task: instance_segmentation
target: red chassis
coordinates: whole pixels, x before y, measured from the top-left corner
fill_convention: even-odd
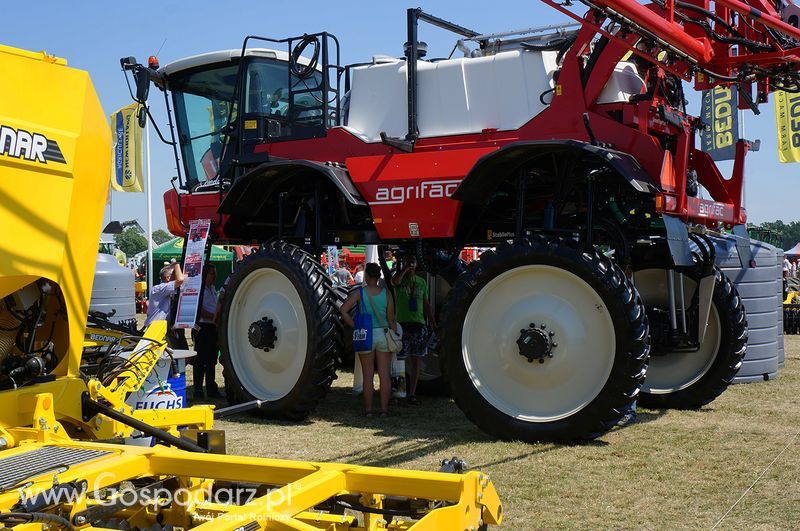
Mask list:
[[[714,227],[745,224],[747,214],[740,204],[748,142],[739,141],[732,176],[724,178],[710,156],[695,147],[695,132],[703,125],[698,118],[688,116],[668,101],[661,84],[669,73],[694,82],[699,90],[719,84],[737,84],[742,92],[753,84],[757,85],[757,101],[765,101],[774,81],[762,72],[778,63],[795,65],[800,59],[797,48],[783,49],[771,29],[800,40],[800,31],[782,21],[770,2],[751,0],[746,3],[729,0],[715,2],[716,15],[748,36],[752,42],[770,44],[772,51],[755,54],[742,46],[734,53],[732,45],[710,40],[702,29],[684,21],[697,14],[668,0],[663,7],[634,0],[598,0],[585,15],[579,16],[553,0],[543,2],[579,20],[583,27],[564,58],[549,107],[515,131],[486,130],[478,134],[418,139],[411,154],[382,143],[366,143],[339,126],[332,128],[321,138],[255,145],[254,152],[269,158],[298,159],[337,163],[345,166],[359,194],[368,203],[380,239],[445,238],[454,236],[462,203],[450,197],[481,158],[518,141],[578,140],[634,156],[656,188],[655,209],[687,221]],[[618,63],[631,52],[645,59],[649,92],[628,103],[600,104],[596,102]],[[199,218],[215,218],[223,193],[179,194],[171,190],[165,194],[169,229],[176,234],[183,233],[182,223]],[[589,53],[589,44],[600,35],[609,41],[588,72],[583,67]],[[687,179],[693,174],[714,200],[687,196]],[[626,28],[610,34],[602,25],[612,19]],[[685,3],[709,10],[709,2],[697,0]],[[221,240],[226,240],[223,218],[216,226]],[[721,22],[715,32],[724,32]],[[651,47],[641,45],[648,39]]]

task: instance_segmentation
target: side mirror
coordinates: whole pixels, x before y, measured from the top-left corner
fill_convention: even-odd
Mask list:
[[[102,232],[108,234],[119,234],[123,232],[122,224],[118,221],[111,221],[103,230]]]
[[[147,68],[139,65],[134,71],[134,77],[136,85],[136,100],[140,103],[145,104],[148,98],[150,86],[150,74]]]

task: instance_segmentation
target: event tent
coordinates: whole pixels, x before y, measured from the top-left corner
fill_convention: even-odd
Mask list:
[[[800,255],[800,242],[798,242],[795,246],[790,249],[785,251],[783,255],[790,256],[795,256]]]
[[[159,271],[163,264],[173,259],[180,261],[182,256],[184,239],[177,237],[153,249],[153,262],[155,272]],[[214,245],[211,252],[211,262],[217,267],[217,272],[216,289],[221,288],[225,280],[232,273],[233,253],[228,251],[221,247]]]

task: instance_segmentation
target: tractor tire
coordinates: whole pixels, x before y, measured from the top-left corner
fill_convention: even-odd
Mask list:
[[[231,403],[241,403],[257,399],[267,401],[257,412],[262,416],[296,421],[305,419],[327,393],[336,377],[335,368],[338,347],[341,343],[339,313],[334,303],[330,279],[313,256],[293,245],[281,242],[269,245],[246,259],[232,276],[221,300],[220,345],[226,392]]]
[[[742,301],[733,283],[715,266],[715,284],[707,331],[698,352],[652,352],[647,377],[642,388],[640,403],[645,406],[655,408],[697,409],[713,401],[728,388],[741,365],[745,354],[748,334],[746,314]],[[666,271],[660,268],[638,270],[634,274],[634,281],[647,307],[654,304],[662,307],[667,304]],[[687,304],[691,299],[699,274],[699,270],[684,276],[684,297]]]
[[[636,289],[617,265],[597,253],[581,251],[576,241],[540,238],[484,252],[456,282],[444,307],[442,350],[451,395],[470,420],[491,435],[505,440],[572,442],[597,438],[616,425],[626,408],[636,399],[646,373],[649,352],[647,316]]]

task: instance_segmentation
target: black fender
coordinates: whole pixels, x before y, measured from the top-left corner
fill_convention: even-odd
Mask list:
[[[290,180],[299,179],[322,179],[330,181],[350,204],[362,206],[366,204],[353,184],[346,169],[340,166],[305,160],[277,160],[261,164],[236,179],[217,210],[221,214],[233,215],[242,214],[250,216],[261,211],[266,202],[274,199],[273,194],[283,184]]]
[[[556,139],[540,141],[520,141],[509,144],[479,159],[456,190],[452,198],[466,203],[483,204],[500,185],[502,180],[497,177],[512,175],[516,169],[520,168],[537,158],[548,154],[572,151],[587,156],[593,156],[614,169],[636,190],[645,193],[655,193],[660,188],[653,179],[631,155],[608,148],[593,145],[589,143],[575,140],[562,140]]]

